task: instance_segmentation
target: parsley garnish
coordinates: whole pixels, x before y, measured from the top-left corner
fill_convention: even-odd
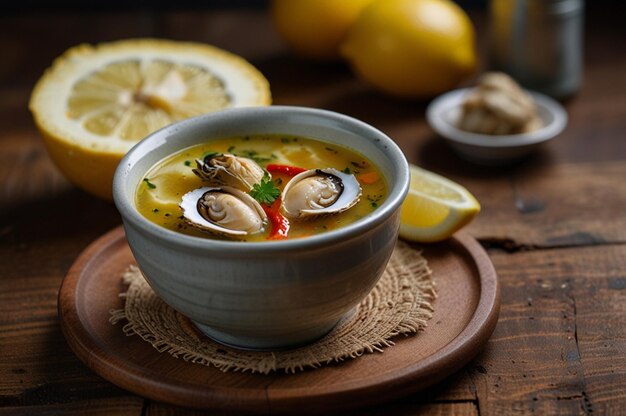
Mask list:
[[[249,194],[260,203],[269,205],[273,203],[280,195],[280,191],[269,177],[265,176],[260,183],[254,184],[252,189]]]
[[[184,163],[185,166],[191,166],[191,161],[189,160],[185,160]]]
[[[156,187],[156,185],[150,182],[151,181],[147,178],[144,178],[143,181],[145,182],[149,189],[155,189]]]

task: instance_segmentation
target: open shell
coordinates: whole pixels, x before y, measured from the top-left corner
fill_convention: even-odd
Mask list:
[[[252,159],[241,157],[226,153],[217,153],[206,157],[202,160],[196,160],[197,169],[193,169],[193,172],[204,181],[208,182],[212,186],[230,186],[248,193],[252,189],[254,184],[260,183],[262,179],[267,173]]]
[[[303,172],[293,177],[287,184],[282,193],[283,211],[288,217],[306,219],[324,215],[336,214],[345,211],[353,206],[359,201],[362,191],[359,183],[353,175],[344,173],[332,168],[314,169]]]
[[[242,237],[264,231],[265,226],[268,221],[267,216],[258,202],[247,194],[235,188],[223,186],[224,187],[205,187],[196,189],[184,195],[179,206],[183,211],[183,217],[185,221],[194,227],[217,234],[232,237]]]

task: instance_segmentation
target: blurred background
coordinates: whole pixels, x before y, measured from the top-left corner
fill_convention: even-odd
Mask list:
[[[262,8],[267,7],[269,0],[181,0],[176,2],[161,0],[108,1],[104,0],[91,0],[87,8],[84,1],[76,0],[63,0],[52,2],[41,0],[26,0],[18,2],[5,2],[0,6],[0,10],[15,12],[58,11],[72,9],[110,10],[131,9],[167,9],[192,8],[201,9],[215,7],[239,7]],[[589,0],[587,6],[589,8],[609,7],[624,10],[623,0]],[[462,7],[473,8],[485,8],[489,0],[463,0],[458,2]]]

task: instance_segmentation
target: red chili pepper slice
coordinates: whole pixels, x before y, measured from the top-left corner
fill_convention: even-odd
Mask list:
[[[281,173],[290,176],[294,176],[307,170],[302,168],[293,166],[276,164],[268,164],[265,168],[268,172],[273,173]]]
[[[281,201],[279,197],[270,207],[262,203],[261,205],[272,225],[270,232],[269,239],[273,240],[286,239],[290,227],[289,220],[280,213]]]

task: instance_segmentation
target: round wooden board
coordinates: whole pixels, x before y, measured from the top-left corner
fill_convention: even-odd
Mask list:
[[[182,406],[218,410],[282,413],[286,412],[311,413],[334,410],[345,410],[387,401],[415,392],[439,381],[458,370],[476,355],[490,336],[496,324],[499,308],[499,287],[493,266],[483,248],[468,234],[459,234],[446,242],[422,247],[433,273],[438,291],[434,315],[427,328],[416,336],[397,337],[395,346],[384,349],[383,353],[366,354],[356,359],[294,374],[278,374],[266,375],[226,372],[175,358],[166,353],[159,353],[148,343],[136,336],[126,337],[120,325],[109,324],[109,310],[124,308],[118,293],[125,291],[120,275],[134,260],[126,241],[122,227],[118,227],[91,244],[79,257],[71,268],[60,289],[58,307],[62,329],[71,348],[84,363],[104,378],[125,389],[154,400]]]

